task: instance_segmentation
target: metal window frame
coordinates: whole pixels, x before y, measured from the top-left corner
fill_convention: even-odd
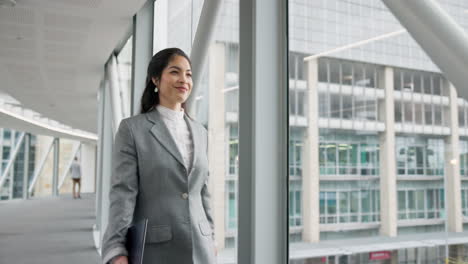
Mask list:
[[[237,263],[248,264],[257,264],[262,263],[281,264],[289,262],[288,213],[288,130],[289,126],[288,95],[289,80],[288,76],[288,0],[240,0],[239,15],[240,70],[239,75],[239,128],[239,218]]]
[[[3,173],[0,178],[0,191],[2,190],[4,183],[9,172],[12,167],[17,155],[19,152],[22,143],[23,143],[25,136],[25,132],[21,132],[20,136],[17,141],[14,133],[12,133],[12,139],[15,143],[15,148],[13,152],[10,152],[9,159],[9,160],[5,168]],[[10,181],[10,186],[12,186],[14,181]]]

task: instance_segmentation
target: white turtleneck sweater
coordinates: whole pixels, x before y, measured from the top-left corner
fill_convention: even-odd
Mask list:
[[[193,144],[190,131],[188,126],[184,118],[184,110],[176,111],[160,105],[158,105],[157,110],[161,115],[163,120],[175,142],[179,150],[182,155],[185,167],[190,172],[192,164],[193,154]]]

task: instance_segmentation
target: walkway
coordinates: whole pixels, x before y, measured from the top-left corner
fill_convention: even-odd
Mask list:
[[[0,202],[0,264],[60,264],[64,263],[71,264],[80,264],[85,263],[89,264],[100,263],[100,258],[94,246],[92,228],[95,221],[95,194],[84,194],[82,199],[72,199],[70,193],[56,198],[37,198],[25,201],[21,200]]]

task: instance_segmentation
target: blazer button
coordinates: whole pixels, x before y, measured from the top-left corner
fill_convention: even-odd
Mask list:
[[[186,200],[187,198],[188,200],[189,195],[187,193],[183,193],[182,196],[182,198]]]

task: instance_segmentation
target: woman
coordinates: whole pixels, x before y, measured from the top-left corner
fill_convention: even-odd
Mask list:
[[[115,138],[113,153],[113,172],[110,193],[110,206],[108,226],[103,239],[102,254],[104,263],[127,264],[127,252],[125,248],[125,238],[129,225],[147,217],[148,223],[144,259],[144,264],[216,264],[214,241],[213,222],[210,206],[210,196],[208,189],[207,130],[184,113],[184,104],[192,90],[192,76],[190,59],[181,49],[171,48],[160,51],[154,55],[148,67],[146,87],[141,98],[141,114],[122,120]]]

